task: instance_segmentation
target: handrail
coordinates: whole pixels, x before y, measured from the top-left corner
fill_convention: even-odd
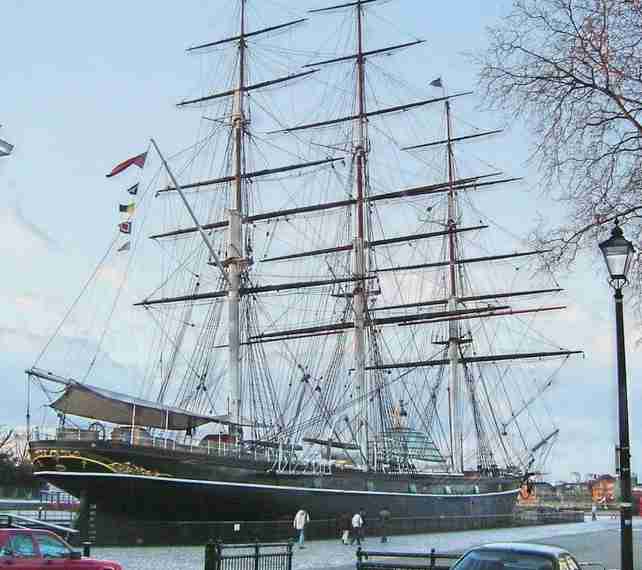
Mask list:
[[[397,552],[365,551],[360,547],[356,551],[357,561],[356,566],[357,570],[370,570],[392,568],[398,569],[429,570],[443,570],[451,568],[449,563],[447,566],[437,564],[437,560],[457,560],[464,554],[460,553],[439,553],[433,548],[428,552]],[[402,563],[390,561],[386,562],[375,562],[368,559],[372,557],[403,559],[413,559],[417,562],[423,561],[423,563]]]
[[[65,431],[58,431],[52,435],[47,434],[39,439],[32,439],[32,442],[54,441],[59,442],[81,442],[92,446],[101,445],[117,445],[129,448],[151,448],[166,451],[175,451],[192,454],[260,461],[270,464],[279,464],[283,460],[278,448],[264,447],[257,445],[246,445],[227,441],[223,439],[210,439],[197,443],[191,442],[182,444],[173,439],[154,435],[137,433],[132,437],[129,431],[119,432],[114,431],[121,428],[112,428],[110,432],[105,431],[102,435],[95,431],[79,428],[65,428]],[[331,468],[330,463],[322,461],[307,462],[312,473],[327,473]],[[288,450],[288,446],[284,445],[283,451],[284,458]],[[88,437],[89,434],[95,434],[95,437]],[[277,466],[277,471],[282,471]]]
[[[428,558],[432,556],[436,558],[451,559],[455,560],[459,558],[464,554],[460,553],[437,553],[433,551],[427,552],[414,552],[410,553],[406,552],[380,551],[362,551],[363,558],[374,557],[384,557],[407,558]]]
[[[79,532],[78,530],[36,519],[34,519],[20,515],[6,515],[10,527],[16,519],[21,524],[15,525],[20,528],[26,528],[23,523],[26,523],[30,526],[34,527],[36,526],[71,534],[75,534]]]
[[[253,548],[257,545],[256,541],[251,543],[236,544],[229,544],[227,543],[221,545],[227,549],[234,549]],[[292,542],[285,542],[265,543],[261,542],[257,544],[262,548],[264,548],[271,547],[269,548],[284,547],[288,547]]]

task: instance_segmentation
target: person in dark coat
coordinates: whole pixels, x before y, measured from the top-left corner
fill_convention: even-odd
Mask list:
[[[381,542],[384,543],[388,542],[387,531],[388,523],[391,517],[390,511],[387,506],[380,510],[379,514],[381,526]]]
[[[349,513],[343,512],[338,518],[337,522],[341,540],[344,545],[348,545],[349,543],[350,537],[351,517]]]

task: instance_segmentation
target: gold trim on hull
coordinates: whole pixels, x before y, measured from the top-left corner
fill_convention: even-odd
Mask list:
[[[114,462],[108,462],[103,459],[99,459],[82,455],[79,451],[62,450],[54,449],[44,449],[42,450],[36,450],[31,453],[33,462],[35,466],[43,469],[52,468],[58,471],[64,471],[81,472],[88,471],[95,472],[95,468],[100,467],[99,472],[141,475],[153,477],[167,476],[157,471],[153,471],[136,465],[129,462],[122,463]],[[73,469],[68,469],[66,462],[75,464]],[[76,468],[78,463],[80,463],[80,469]],[[87,469],[90,465],[94,469]]]

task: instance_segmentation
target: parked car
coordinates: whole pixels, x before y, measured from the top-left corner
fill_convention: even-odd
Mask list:
[[[69,544],[52,532],[44,530],[37,530],[9,527],[11,528],[0,528],[0,569],[5,567],[10,570],[122,570],[122,566],[116,562],[82,557],[81,553],[73,550]]]
[[[580,570],[580,564],[572,554],[565,550],[557,547],[537,544],[519,543],[492,543],[473,548],[467,552],[452,566],[450,570]],[[584,562],[581,566],[587,566]]]

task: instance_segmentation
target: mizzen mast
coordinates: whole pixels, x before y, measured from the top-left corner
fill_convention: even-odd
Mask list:
[[[456,319],[449,322],[448,354],[450,383],[449,388],[449,410],[451,461],[452,467],[455,472],[463,472],[463,417],[462,384],[460,374],[460,323]],[[450,103],[447,99],[445,103],[447,130],[447,161],[449,188],[448,195],[447,223],[448,235],[449,293],[447,306],[449,311],[456,311],[458,303],[458,288],[456,267],[457,263],[456,233],[457,227],[457,214],[454,181],[454,163],[450,109]]]

